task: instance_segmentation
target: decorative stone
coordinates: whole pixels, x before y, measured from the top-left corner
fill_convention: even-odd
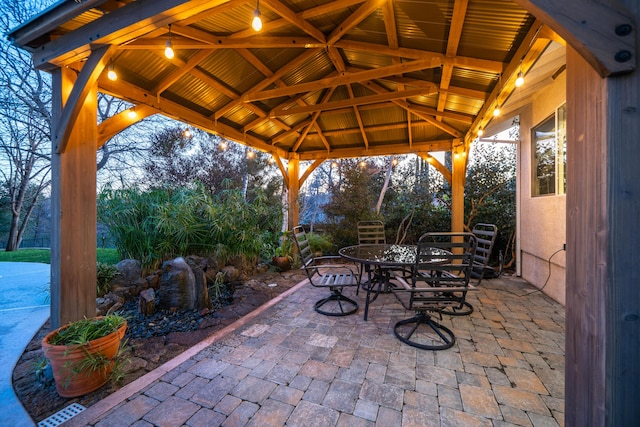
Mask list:
[[[153,288],[149,288],[142,291],[139,296],[138,307],[138,313],[147,316],[152,315],[155,311],[155,292]]]
[[[239,279],[241,275],[241,271],[237,268],[233,266],[229,265],[227,265],[220,270],[225,274],[224,278],[224,282],[226,283],[233,282],[237,282]]]
[[[200,269],[198,280],[184,258],[180,257],[173,260],[165,261],[162,266],[162,274],[158,291],[159,305],[160,309],[202,309],[209,307],[209,300],[204,277]]]

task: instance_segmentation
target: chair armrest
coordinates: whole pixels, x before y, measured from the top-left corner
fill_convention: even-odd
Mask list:
[[[320,270],[322,269],[339,270],[346,270],[351,274],[352,274],[357,277],[357,273],[350,266],[338,264],[322,264],[320,265],[315,265],[303,267],[304,268],[308,270],[314,270],[320,274]]]

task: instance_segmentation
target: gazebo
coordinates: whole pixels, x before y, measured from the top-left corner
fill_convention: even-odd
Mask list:
[[[95,313],[96,150],[109,138],[147,115],[162,114],[272,154],[283,174],[291,208],[289,226],[297,224],[296,198],[301,184],[325,159],[414,153],[430,161],[453,186],[452,230],[462,230],[464,197],[463,186],[469,146],[514,92],[518,76],[527,74],[551,40],[567,44],[567,264],[566,421],[568,425],[629,425],[640,417],[636,400],[640,392],[640,294],[632,266],[640,256],[634,237],[640,233],[640,182],[637,170],[639,125],[640,78],[636,68],[638,3],[632,0],[577,0],[569,3],[538,0],[328,0],[315,1],[179,0],[62,0],[9,34],[15,44],[31,51],[35,67],[52,73],[54,92],[53,167],[52,326]],[[98,91],[129,101],[135,106],[98,124],[96,110]],[[452,151],[453,165],[450,171],[428,153],[436,151]],[[253,18],[261,17],[261,29],[250,28]],[[301,174],[300,161],[313,161]]]

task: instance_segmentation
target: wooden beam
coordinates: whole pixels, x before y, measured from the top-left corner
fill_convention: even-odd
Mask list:
[[[227,0],[139,0],[130,3],[100,18],[49,42],[40,48],[34,53],[33,58],[36,68],[43,69],[50,68],[47,64],[52,63],[59,66],[66,65],[85,59],[91,52],[91,45],[99,44],[112,45],[119,45],[144,36],[152,31],[178,21],[182,20],[225,2]]]
[[[285,66],[276,71],[271,77],[266,78],[249,90],[247,93],[254,91],[259,91],[273,84],[292,69],[294,69],[308,60],[318,52],[310,49],[305,52],[294,60],[290,62]],[[233,101],[222,107],[213,115],[213,119],[217,120],[225,115],[229,111],[244,102],[243,97],[236,97]]]
[[[101,122],[98,126],[98,132],[96,148],[97,150],[101,147],[110,139],[118,133],[134,124],[139,122],[145,118],[157,113],[158,112],[154,109],[145,105],[137,105],[135,108],[136,118],[131,118],[129,114],[131,109],[125,110]]]
[[[182,77],[190,72],[210,55],[212,54],[214,50],[203,50],[198,52],[187,60],[186,62],[180,61],[176,70],[156,85],[151,91],[157,95],[158,95],[165,91]]]
[[[638,26],[633,14],[619,2],[615,0],[577,0],[569,2],[562,1],[558,2],[546,0],[513,0],[551,28],[564,39],[604,77],[612,75],[631,72],[637,68],[637,33]]]
[[[327,38],[327,44],[331,45],[342,38],[342,36],[370,15],[374,10],[378,9],[385,0],[368,0],[363,4],[345,20],[333,30]]]
[[[362,147],[344,148],[335,148],[330,151],[325,150],[309,151],[296,155],[301,160],[314,160],[320,158],[333,159],[378,156],[413,154],[420,151],[425,151],[429,152],[436,151],[450,151],[453,145],[452,140],[422,141],[414,141],[411,147],[407,144],[390,144],[370,147],[368,150]]]
[[[452,174],[450,170],[445,167],[442,163],[428,153],[423,153],[417,153],[417,155],[423,159],[429,164],[433,166],[438,172],[440,172],[444,179],[452,186]]]
[[[286,167],[285,166],[282,162],[280,156],[274,155],[273,158],[274,158],[279,169],[283,177],[284,184],[287,189],[289,186],[289,180]]]
[[[319,30],[304,19],[300,17],[296,14],[284,4],[277,0],[263,0],[261,5],[265,6],[283,18],[287,21],[311,36],[320,43],[326,43],[326,36]]]
[[[13,30],[9,35],[9,39],[18,46],[27,46],[36,39],[45,35],[59,26],[66,23],[70,19],[105,2],[107,0],[86,0],[82,2],[64,2],[53,8],[39,15],[32,21]]]
[[[56,126],[56,131],[53,135],[53,146],[55,151],[59,154],[65,150],[71,132],[88,95],[91,91],[94,83],[102,72],[107,64],[108,58],[116,47],[107,45],[95,48],[84,65],[74,85],[70,95],[66,102],[58,123]]]
[[[404,99],[417,96],[427,96],[431,94],[423,89],[416,89],[412,90],[407,90],[400,92],[390,92],[347,99],[311,105],[304,107],[300,107],[285,109],[278,109],[271,112],[272,116],[286,116],[321,111],[326,111],[340,109],[347,107],[353,107],[370,104],[375,104],[396,99]]]
[[[305,171],[300,178],[300,185],[301,187],[315,169],[321,165],[327,159],[325,159],[320,158],[315,160],[312,164],[307,167]]]
[[[457,56],[452,58],[448,58],[440,52],[429,51],[425,51],[417,49],[401,48],[394,49],[384,45],[350,40],[342,40],[335,42],[333,46],[343,49],[374,53],[384,55],[417,60],[431,60],[431,68],[441,66],[446,64],[462,68],[466,68],[493,73],[500,73],[504,67],[504,63],[497,61],[485,60],[474,58]]]
[[[517,72],[521,66],[521,61],[526,55],[530,53],[532,45],[537,44],[536,55],[541,55],[544,50],[542,47],[548,44],[549,40],[545,39],[538,41],[538,35],[540,30],[544,24],[536,19],[520,46],[516,51],[511,61],[504,72],[501,84],[496,85],[478,113],[472,123],[465,137],[465,144],[467,147],[477,135],[478,129],[484,129],[493,118],[493,109],[497,106],[501,106],[499,98],[504,102],[509,94],[515,89],[515,81]]]
[[[179,104],[164,98],[158,99],[151,93],[133,85],[119,80],[114,82],[105,78],[99,80],[99,88],[101,92],[126,100],[135,104],[144,104],[154,109],[157,113],[189,124],[193,126],[222,136],[244,145],[249,145],[259,150],[266,152],[276,152],[280,157],[288,158],[289,154],[285,150],[278,149],[260,139],[249,134],[245,134],[230,126],[205,116]]]
[[[251,91],[242,96],[244,102],[249,102],[290,95],[305,92],[312,92],[327,87],[343,85],[371,80],[390,75],[406,73],[432,68],[430,60],[417,60],[400,64],[352,73],[346,73],[342,75],[317,80],[312,82],[302,83],[283,88],[259,91]]]

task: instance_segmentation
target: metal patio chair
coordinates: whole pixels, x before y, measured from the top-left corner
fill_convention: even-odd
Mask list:
[[[440,318],[451,309],[465,306],[467,292],[477,289],[469,284],[476,241],[475,236],[471,233],[424,233],[419,240],[416,253],[416,261],[409,276],[394,276],[394,281],[399,285],[392,289],[394,294],[405,308],[415,312],[415,316],[397,322],[394,327],[394,333],[398,339],[407,344],[421,349],[440,350],[452,347],[455,342],[455,335],[450,329],[434,320],[434,315]]]
[[[338,256],[330,256],[314,257],[306,234],[302,226],[297,226],[292,230],[302,263],[312,286],[330,289],[330,295],[316,302],[314,308],[318,313],[329,316],[345,316],[357,312],[358,308],[357,302],[345,296],[341,293],[345,287],[356,287],[357,294],[360,283],[359,274],[347,265],[335,264],[324,264],[328,261],[333,262],[343,259]]]

